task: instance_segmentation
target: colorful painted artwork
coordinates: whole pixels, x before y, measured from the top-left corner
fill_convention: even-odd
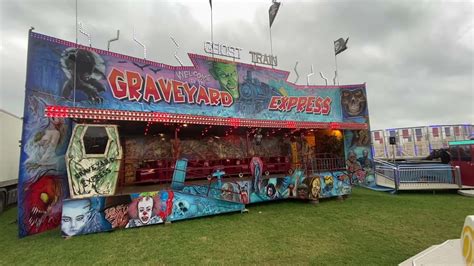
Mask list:
[[[64,201],[61,220],[61,230],[64,237],[73,236],[93,233],[123,228],[131,228],[162,223],[168,219],[172,212],[174,196],[173,191],[167,190],[163,190],[159,192],[151,192],[127,195],[104,197],[95,197],[79,199],[73,199]]]
[[[118,229],[131,228],[152,225],[173,221],[218,214],[220,213],[242,211],[245,204],[209,198],[197,195],[192,195],[180,192],[175,192],[171,190],[162,190],[158,192],[148,192],[129,195],[102,197],[96,197],[77,199],[65,200],[63,206],[61,220],[61,229],[63,237],[68,237],[113,230]]]
[[[298,192],[298,198],[304,199],[317,200],[321,198],[326,198],[346,195],[350,194],[352,190],[352,186],[350,180],[348,176],[345,172],[339,171],[334,172],[325,172],[319,173],[315,175],[310,176],[301,178],[301,183],[297,186]]]
[[[342,96],[340,87],[330,86],[301,86],[286,82],[289,72],[247,64],[214,59],[194,54],[189,55],[194,66],[184,67],[175,67],[116,54],[86,47],[75,48],[75,44],[31,32],[27,84],[27,89],[42,91],[56,98],[60,105],[84,107],[105,108],[119,110],[150,111],[243,118],[324,122],[343,122],[345,118],[341,104],[341,96],[346,110],[344,113],[351,117],[365,115],[366,111],[364,104],[365,85],[344,86],[347,95]],[[361,110],[355,110],[354,99],[358,99]],[[77,71],[72,70],[77,63]],[[77,90],[72,90],[75,82]]]
[[[348,173],[351,179],[354,184],[359,184],[367,186],[375,186],[375,172],[374,168],[373,157],[370,146],[370,132],[367,130],[346,130],[345,133],[346,160],[346,165]]]
[[[20,169],[18,188],[19,237],[38,233],[60,226],[62,201],[69,196],[65,160],[64,160],[71,129],[70,120],[59,118],[45,118],[44,111],[47,105],[54,105],[58,103],[54,97],[33,91],[26,90],[25,111],[23,122]]]
[[[365,84],[340,86],[309,86],[297,85],[287,81],[290,72],[255,65],[210,58],[205,56],[190,54],[192,66],[171,66],[87,47],[36,33],[30,32],[29,40],[25,103],[19,182],[19,233],[21,237],[41,232],[59,226],[63,199],[84,197],[78,206],[88,213],[70,213],[69,219],[83,215],[92,225],[97,220],[111,219],[110,228],[121,228],[130,222],[129,203],[118,204],[108,208],[105,201],[99,204],[90,199],[90,195],[111,195],[101,199],[113,197],[116,184],[108,181],[118,168],[120,150],[117,135],[106,129],[109,139],[116,139],[107,152],[102,153],[102,162],[92,162],[90,157],[78,162],[87,147],[79,148],[78,139],[72,139],[72,119],[45,117],[45,108],[49,106],[76,107],[127,111],[156,112],[232,118],[287,121],[316,122],[327,128],[335,125],[342,128],[345,123],[357,123],[368,124],[368,112]],[[265,157],[302,149],[290,140],[265,135],[254,132],[250,145],[243,150],[244,138],[232,137],[220,139],[205,137],[206,146],[198,136],[193,140],[168,140],[164,144],[153,138],[126,138],[124,146],[133,156],[124,160],[123,165],[125,183],[134,182],[134,170],[142,160],[168,157],[197,159],[211,156],[217,158],[240,158]],[[291,172],[277,176],[265,176],[265,170],[257,163],[252,170],[255,180],[228,182],[223,178],[222,184],[215,188],[220,190],[219,197],[208,198],[178,192],[173,196],[183,199],[180,209],[187,206],[199,212],[195,213],[173,212],[172,217],[196,217],[240,208],[246,203],[298,196],[304,175],[298,170],[300,158],[295,154],[289,159],[295,161]],[[356,141],[353,145],[346,137],[346,159],[354,161],[348,152],[354,150],[357,163],[367,169],[371,159],[370,148],[364,162],[363,146]],[[158,216],[140,214],[138,203],[145,210],[153,201],[145,197],[137,201],[137,216],[133,216],[134,224],[158,222]],[[333,176],[332,187],[329,179],[320,178],[321,196],[341,194],[337,189],[346,190],[345,186],[338,186],[339,179]],[[111,172],[95,177],[87,173],[94,163],[99,167],[110,168]],[[74,226],[67,232],[94,232],[96,228],[107,229],[105,225],[99,223],[87,229],[78,229]],[[74,154],[65,161],[69,140]],[[67,177],[67,167],[76,172],[70,181]],[[363,182],[371,182],[366,176]],[[357,133],[360,140],[364,134]],[[63,207],[67,209],[68,202]]]
[[[71,198],[81,198],[102,195],[114,195],[117,183],[119,169],[122,156],[122,150],[119,139],[117,127],[113,125],[87,125],[78,124],[74,128],[68,150],[66,154],[66,164],[68,172],[68,178]]]

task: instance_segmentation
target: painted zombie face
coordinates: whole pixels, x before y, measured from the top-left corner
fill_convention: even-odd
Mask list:
[[[354,151],[350,151],[348,155],[348,158],[351,163],[353,163],[357,161],[357,157]]]
[[[145,197],[141,199],[140,199],[138,203],[138,211],[139,211],[138,215],[140,220],[143,224],[147,224],[150,220],[152,215],[153,205],[153,199],[150,197]]]
[[[91,212],[91,204],[89,200],[85,199],[83,200],[77,200],[65,202],[63,207],[62,220],[61,228],[63,233],[68,236],[72,236],[78,234],[86,225],[90,218]]]
[[[363,157],[368,157],[368,150],[363,150]]]
[[[312,182],[311,193],[314,198],[319,198],[320,185],[320,181],[319,177],[315,177]]]
[[[221,90],[225,90],[230,93],[233,98],[235,99],[239,98],[238,81],[238,77],[236,65],[218,62],[214,62],[210,71],[211,75],[218,81],[221,87]]]

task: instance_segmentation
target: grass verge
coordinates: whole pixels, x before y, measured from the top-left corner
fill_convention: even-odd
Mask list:
[[[474,214],[474,198],[463,197],[453,193],[406,193],[395,195],[356,188],[351,197],[341,203],[334,199],[324,200],[317,206],[301,201],[283,201],[249,206],[249,213],[244,214],[236,213],[177,222],[170,225],[158,225],[76,237],[66,240],[60,237],[59,229],[21,239],[17,238],[16,208],[10,208],[0,215],[0,264],[124,264],[301,264],[334,265],[344,264],[357,265],[394,265],[434,244],[439,244],[448,239],[459,238],[465,217]]]

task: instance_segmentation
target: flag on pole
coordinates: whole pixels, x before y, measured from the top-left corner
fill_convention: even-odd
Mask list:
[[[212,10],[212,0],[209,0],[210,7]]]
[[[347,48],[347,44],[349,39],[348,37],[345,41],[343,38],[339,38],[338,40],[334,41],[334,43],[335,55],[336,55],[346,50]]]
[[[269,15],[270,29],[272,25],[276,16],[280,6],[280,2],[273,1],[273,4],[270,6],[269,11]]]

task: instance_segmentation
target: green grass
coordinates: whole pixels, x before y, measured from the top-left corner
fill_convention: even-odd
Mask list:
[[[351,197],[342,203],[334,199],[324,200],[317,206],[301,201],[285,201],[249,206],[249,213],[243,214],[237,213],[177,222],[170,225],[161,225],[74,237],[66,240],[60,237],[59,229],[22,239],[17,239],[16,208],[10,208],[0,216],[0,264],[89,264],[93,263],[108,264],[299,264],[334,265],[344,264],[357,265],[394,265],[432,245],[440,243],[448,239],[459,238],[465,216],[474,214],[474,198],[463,197],[453,193],[404,193],[397,195],[360,189],[355,189]]]

